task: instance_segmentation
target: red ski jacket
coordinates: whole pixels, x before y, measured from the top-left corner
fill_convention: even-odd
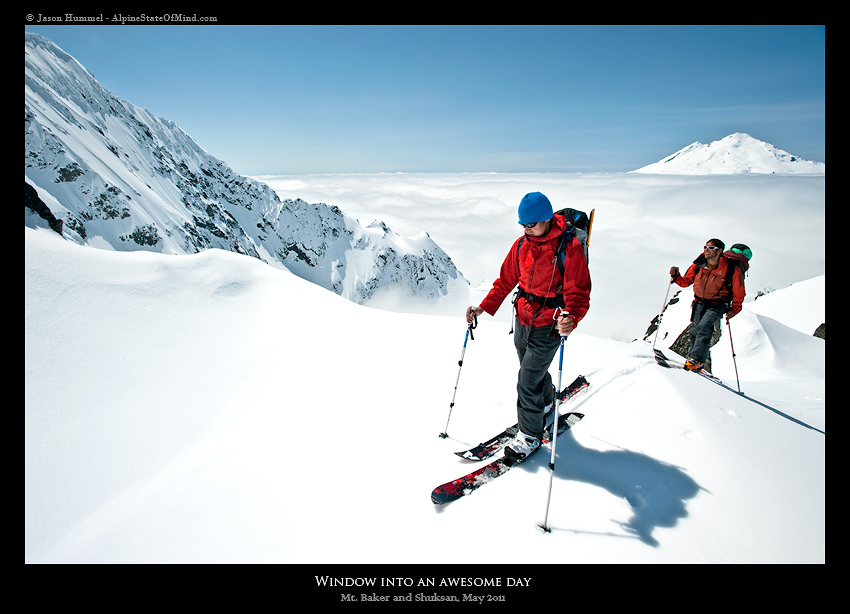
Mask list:
[[[717,268],[712,270],[706,267],[700,267],[696,264],[691,264],[686,273],[675,278],[673,282],[682,287],[693,285],[694,296],[703,301],[721,301],[730,303],[730,311],[736,314],[741,311],[743,301],[745,297],[745,288],[743,275],[739,267],[735,266],[733,272],[731,293],[725,285],[725,279],[729,262],[726,256],[721,255]]]
[[[523,236],[517,239],[501,266],[499,278],[495,281],[492,288],[480,305],[487,314],[494,315],[504,300],[518,284],[525,293],[543,298],[556,297],[559,293],[563,298],[563,310],[573,317],[576,325],[583,318],[589,309],[591,282],[587,261],[581,243],[574,237],[570,238],[566,247],[563,274],[555,259],[561,236],[566,230],[565,217],[555,214],[548,234],[542,237]],[[517,318],[523,326],[551,326],[557,308],[547,305],[525,298],[522,291],[516,303]]]

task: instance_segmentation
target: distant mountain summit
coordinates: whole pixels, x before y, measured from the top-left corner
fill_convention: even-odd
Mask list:
[[[49,225],[71,241],[117,251],[145,250],[171,254],[192,254],[212,247],[244,254],[291,272],[360,304],[389,287],[411,297],[438,298],[451,292],[451,285],[469,286],[448,255],[425,233],[413,238],[402,238],[381,223],[365,227],[333,205],[309,204],[301,199],[282,201],[268,185],[237,174],[223,162],[211,156],[175,124],[121,99],[101,86],[90,72],[46,37],[25,32],[25,174],[27,189],[25,225]]]
[[[696,142],[657,162],[633,171],[635,173],[660,174],[690,174],[695,175],[718,174],[825,174],[825,163],[805,160],[779,149],[770,144],[756,139],[745,133],[735,133],[707,145]]]

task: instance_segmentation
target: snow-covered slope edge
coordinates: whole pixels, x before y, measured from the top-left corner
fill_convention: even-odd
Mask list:
[[[471,468],[452,454],[493,434],[514,420],[516,355],[505,324],[482,320],[468,349],[447,439],[442,438],[465,326],[461,318],[415,316],[362,308],[254,259],[214,249],[178,259],[144,252],[118,253],[77,246],[46,230],[25,229],[25,562],[480,563],[480,553],[492,547],[493,535],[508,533],[528,546],[511,554],[517,564],[614,562],[621,563],[821,563],[825,561],[825,436],[776,414],[770,407],[792,405],[812,423],[824,411],[823,382],[812,370],[755,391],[762,373],[746,347],[737,350],[746,398],[691,374],[657,367],[645,342],[624,343],[575,334],[568,339],[564,378],[584,373],[593,386],[571,409],[587,414],[582,423],[559,440],[548,535],[539,530],[549,481],[548,450],[462,501],[437,509],[429,502],[431,488]],[[292,569],[293,590],[315,585],[311,572]],[[388,457],[386,442],[404,440],[405,458]],[[782,335],[784,350],[810,335]],[[463,575],[508,573],[476,566]],[[314,307],[307,310],[291,296],[301,296]],[[309,326],[312,321],[333,321],[334,327]],[[523,568],[521,575],[535,577],[536,568]],[[415,331],[415,349],[404,332]],[[339,602],[332,590],[319,596]],[[819,397],[810,391],[820,381]]]
[[[281,201],[269,186],[233,172],[225,163],[211,156],[173,122],[157,117],[105,90],[83,66],[45,37],[25,33],[25,178],[56,218],[62,221],[64,236],[79,243],[116,251],[144,250],[170,254],[190,254],[213,247],[252,256],[274,266],[281,267],[360,304],[388,290],[407,297],[436,299],[468,285],[447,254],[426,234],[404,239],[380,223],[365,227],[333,205],[310,204],[299,199]]]

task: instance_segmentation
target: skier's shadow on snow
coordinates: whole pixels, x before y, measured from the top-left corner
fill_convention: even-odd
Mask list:
[[[688,516],[686,502],[704,489],[681,468],[660,461],[644,454],[623,449],[608,451],[601,451],[583,447],[575,438],[572,432],[568,431],[557,438],[556,446],[555,475],[558,479],[579,481],[604,488],[616,497],[627,500],[634,515],[626,522],[617,522],[628,534],[655,548],[660,544],[652,535],[657,527],[674,527],[680,519]]]

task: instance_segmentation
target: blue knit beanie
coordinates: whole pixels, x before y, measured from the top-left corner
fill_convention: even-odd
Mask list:
[[[529,224],[542,221],[547,221],[553,217],[553,209],[551,204],[547,197],[539,192],[533,192],[525,195],[522,199],[518,208],[519,224]]]

